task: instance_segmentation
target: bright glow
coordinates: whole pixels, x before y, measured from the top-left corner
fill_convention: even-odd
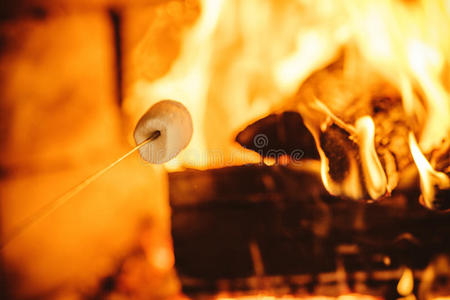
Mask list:
[[[329,193],[356,199],[363,197],[378,199],[395,188],[399,174],[390,176],[389,172],[398,171],[379,163],[387,161],[378,156],[375,141],[377,130],[369,118],[376,119],[372,115],[359,119],[364,115],[370,114],[370,108],[345,119],[328,102],[340,103],[344,113],[364,98],[374,99],[369,85],[366,94],[347,100],[346,95],[332,94],[331,99],[319,99],[327,109],[318,108],[307,99],[295,95],[301,85],[315,72],[336,61],[340,54],[345,53],[343,77],[352,72],[356,72],[347,88],[348,94],[363,81],[354,66],[367,66],[401,94],[406,124],[416,137],[421,150],[413,149],[415,164],[423,160],[420,156],[426,155],[445,144],[450,132],[450,97],[448,87],[448,68],[450,61],[450,20],[449,2],[432,0],[404,1],[378,0],[341,0],[291,1],[249,0],[244,1],[202,0],[200,16],[194,26],[187,31],[181,42],[181,52],[166,75],[152,82],[142,79],[134,84],[132,93],[124,103],[125,111],[136,120],[153,103],[161,99],[170,98],[183,102],[193,115],[194,133],[190,146],[166,166],[170,171],[184,167],[207,168],[261,162],[257,154],[243,149],[233,142],[235,135],[249,123],[273,111],[296,109],[302,114],[317,143],[320,134],[331,120],[347,131],[358,143],[361,160],[350,159],[348,174],[342,182],[333,182],[328,174],[330,162],[319,145],[322,179]],[[420,163],[421,177],[425,200],[428,207],[433,197],[433,182],[445,187],[448,180],[441,173],[424,171],[429,169],[426,163]],[[327,91],[329,81],[318,82],[317,90]]]
[[[421,185],[422,194],[422,198],[425,206],[429,208],[433,208],[433,202],[435,195],[435,188],[436,186],[442,189],[446,189],[450,188],[450,180],[447,175],[441,172],[435,171],[423,154],[420,149],[412,132],[409,135],[409,140],[410,150],[414,160],[419,172]]]
[[[368,193],[372,199],[377,199],[386,193],[387,181],[386,176],[375,149],[374,141],[375,131],[373,120],[368,116],[364,116],[357,120],[355,127],[360,143],[360,151],[361,163]]]
[[[442,71],[444,60],[441,54],[436,50],[423,42],[416,40],[411,40],[408,46],[408,61],[413,73],[420,83],[426,95],[425,99],[425,107],[427,111],[426,116],[427,116],[422,133],[420,141],[420,145],[423,150],[427,152],[440,145],[442,140],[446,138],[450,129],[450,119],[448,118],[450,110],[449,94],[439,82],[439,77]]]
[[[397,288],[398,293],[403,296],[407,296],[411,294],[413,290],[414,284],[414,279],[412,270],[409,268],[405,268],[401,277],[398,283]]]
[[[303,3],[299,1],[263,1],[257,0],[233,1],[202,0],[201,5],[201,14],[195,25],[187,32],[182,41],[181,52],[166,75],[153,82],[141,79],[134,84],[132,93],[124,102],[124,109],[133,119],[137,119],[153,103],[162,99],[174,99],[183,103],[191,113],[194,125],[194,134],[189,147],[167,166],[171,171],[184,166],[198,168],[205,168],[254,162],[259,162],[260,158],[254,153],[244,150],[233,142],[234,135],[250,121],[261,117],[283,102],[295,92],[299,84],[317,69],[325,66],[336,57],[340,48],[349,37],[343,21],[344,16],[335,13],[339,6],[332,5],[326,0]],[[210,159],[210,154],[220,152],[220,159]],[[306,19],[302,17],[306,8],[311,14]]]

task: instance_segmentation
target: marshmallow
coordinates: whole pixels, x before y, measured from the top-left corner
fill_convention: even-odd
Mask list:
[[[141,117],[136,126],[134,133],[134,137],[137,144],[141,143],[150,137],[156,131],[160,131],[160,136],[144,145],[138,150],[142,158],[152,164],[162,164],[172,159],[189,144],[193,131],[193,126],[191,116],[189,112],[183,104],[172,100],[164,100],[155,104]]]

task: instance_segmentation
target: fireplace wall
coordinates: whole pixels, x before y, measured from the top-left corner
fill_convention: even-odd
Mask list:
[[[127,95],[127,85],[135,75],[143,73],[153,79],[166,71],[176,53],[178,39],[185,20],[178,17],[186,6],[180,1],[44,1],[14,1],[2,4],[0,30],[0,133],[2,137],[0,150],[1,230],[3,237],[20,221],[88,176],[109,163],[130,148],[132,123],[122,110],[121,103]],[[2,299],[33,296],[48,298],[67,295],[81,297],[101,288],[103,278],[114,273],[127,255],[143,243],[140,238],[143,228],[151,228],[146,243],[148,266],[154,282],[159,282],[158,289],[148,292],[161,295],[175,293],[177,289],[176,281],[166,274],[171,265],[160,267],[157,249],[170,247],[166,172],[160,167],[146,165],[136,156],[120,165],[44,220],[34,225],[2,250]],[[153,42],[135,51],[138,43],[150,28]],[[136,64],[136,51],[151,58],[147,65]]]

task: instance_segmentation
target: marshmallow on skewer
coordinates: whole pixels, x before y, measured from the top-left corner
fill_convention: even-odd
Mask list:
[[[183,104],[172,100],[164,100],[155,104],[141,117],[136,126],[134,133],[134,137],[137,144],[141,143],[150,137],[154,132],[159,131],[160,136],[144,145],[138,150],[143,159],[153,164],[162,164],[172,159],[189,144],[193,131],[193,126],[191,117],[189,112]]]

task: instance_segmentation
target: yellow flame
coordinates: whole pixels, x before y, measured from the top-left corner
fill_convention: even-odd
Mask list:
[[[446,189],[450,188],[450,181],[449,177],[445,174],[437,171],[433,169],[433,168],[421,151],[417,143],[413,133],[409,132],[409,140],[410,150],[414,160],[419,172],[420,178],[423,201],[426,207],[433,208],[433,201],[435,197],[435,185],[442,189]]]
[[[354,199],[360,199],[363,195],[363,191],[360,182],[360,176],[356,160],[351,158],[349,160],[349,170],[347,170],[345,178],[339,183],[335,182],[331,177],[329,173],[330,166],[330,162],[321,145],[320,136],[333,122],[351,134],[355,134],[355,128],[352,126],[347,124],[331,112],[327,106],[318,99],[314,99],[311,103],[301,103],[297,106],[298,110],[304,117],[305,124],[313,136],[320,156],[320,169],[322,181],[325,187],[330,194],[337,196],[345,196]]]
[[[411,269],[406,267],[404,270],[402,275],[398,283],[397,287],[397,291],[400,295],[405,296],[407,296],[411,294],[413,290],[414,284],[414,280],[413,273]]]
[[[332,195],[341,196],[345,196],[354,199],[359,199],[363,197],[363,186],[361,186],[361,176],[364,182],[364,187],[367,191],[370,197],[375,200],[384,195],[388,191],[389,193],[387,178],[375,148],[374,138],[375,136],[375,126],[370,116],[363,116],[356,121],[354,126],[347,124],[335,115],[319,100],[315,99],[314,103],[309,103],[306,110],[309,116],[306,116],[305,121],[306,125],[312,133],[316,143],[321,160],[321,176],[325,187]],[[358,163],[355,157],[349,157],[349,169],[346,173],[344,180],[338,183],[333,181],[329,174],[330,162],[320,144],[320,134],[326,130],[330,123],[334,123],[347,131],[351,135],[350,139],[354,140],[358,145],[361,162],[362,175],[360,173]],[[305,105],[299,105],[299,111],[304,113],[305,109]]]
[[[204,149],[205,145],[204,136],[198,133],[198,128],[204,121],[207,92],[209,67],[212,50],[212,37],[218,21],[223,1],[220,0],[216,1],[202,1],[202,13],[194,26],[184,40],[179,58],[176,61],[167,75],[150,84],[145,81],[139,81],[135,84],[134,91],[134,99],[140,100],[129,103],[128,109],[133,116],[139,115],[154,103],[162,99],[177,99],[184,103],[192,115],[193,121],[196,126],[192,139],[191,144],[194,149]],[[198,161],[205,158],[201,153],[193,154],[193,159]],[[175,162],[170,162],[169,167],[176,168],[180,164]]]
[[[450,120],[448,117],[450,112],[449,95],[441,84],[439,84],[439,77],[442,71],[444,60],[441,54],[433,48],[421,41],[417,40],[412,40],[409,44],[408,60],[413,73],[419,81],[426,96],[425,98],[427,113],[427,119],[424,125],[420,141],[420,145],[423,150],[428,152],[437,147],[441,144],[442,140],[446,138],[450,128]]]
[[[153,103],[161,99],[173,99],[183,102],[192,114],[194,126],[194,134],[189,147],[167,166],[171,169],[176,169],[182,165],[198,168],[240,164],[259,161],[258,156],[246,152],[231,142],[237,131],[249,122],[262,116],[295,92],[299,84],[317,69],[326,66],[335,56],[347,37],[341,15],[336,15],[333,8],[340,9],[338,5],[332,5],[327,1],[308,2],[298,1],[288,1],[284,2],[251,0],[243,1],[228,1],[202,0],[201,5],[201,14],[196,23],[183,38],[181,52],[167,74],[158,80],[150,82],[145,79],[138,80],[134,85],[132,93],[124,102],[124,108],[135,120]],[[221,151],[221,160],[210,159],[211,152]],[[306,8],[311,12],[307,18],[301,17]]]
[[[387,183],[386,175],[376,152],[374,143],[375,131],[375,126],[370,116],[364,116],[357,120],[355,126],[360,144],[360,155],[364,178],[369,195],[373,199],[377,199],[386,193]]]
[[[443,139],[448,137],[450,126],[450,120],[448,116],[450,111],[449,94],[445,89],[441,78],[444,65],[449,61],[450,39],[441,37],[450,35],[450,15],[444,1],[424,0],[406,4],[405,2],[388,0],[370,1],[346,1],[355,36],[359,46],[366,58],[375,66],[403,92],[405,110],[409,111],[424,120],[419,143],[422,149],[427,152],[440,145]],[[424,93],[424,115],[418,99],[411,97],[411,90],[404,87],[408,85],[412,86],[412,81],[416,81]]]
[[[216,167],[261,161],[257,155],[241,149],[232,141],[235,134],[247,124],[276,109],[292,107],[289,101],[302,83],[313,73],[333,62],[342,50],[354,49],[362,55],[354,64],[371,66],[401,93],[407,123],[418,138],[418,144],[425,155],[441,146],[450,133],[450,100],[447,74],[450,63],[450,18],[449,1],[435,0],[402,1],[382,0],[318,0],[314,1],[302,0],[283,1],[259,0],[201,0],[201,15],[182,40],[180,54],[166,75],[153,82],[142,79],[135,83],[132,94],[124,103],[125,110],[136,120],[154,102],[168,97],[183,102],[192,113],[194,125],[194,133],[191,144],[179,157],[167,165],[170,170],[185,166],[200,168]],[[363,119],[353,128],[359,132],[361,163],[366,187],[360,185],[359,162],[351,161],[350,172],[342,186],[334,184],[328,176],[328,160],[320,149],[323,182],[329,191],[336,195],[344,194],[352,198],[362,198],[365,188],[374,200],[393,187],[386,187],[386,177],[374,149],[373,135],[374,129],[368,119]],[[421,177],[427,203],[431,200],[431,176],[426,163],[420,163]],[[317,124],[309,125],[317,139]],[[439,173],[438,180],[443,185],[444,178]],[[415,161],[421,161],[420,155],[415,155]],[[357,120],[361,115],[356,115],[351,121]],[[312,119],[322,117],[313,114]],[[353,127],[344,123],[339,126]]]

